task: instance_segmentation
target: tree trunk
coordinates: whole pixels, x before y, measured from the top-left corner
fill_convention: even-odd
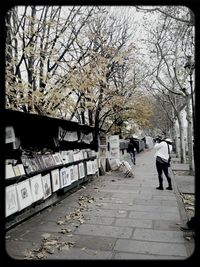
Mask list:
[[[194,173],[194,168],[192,160],[193,160],[193,152],[192,135],[192,114],[191,107],[190,98],[188,95],[187,99],[187,103],[186,110],[187,115],[186,117],[188,125],[187,126],[187,134],[188,150],[188,154],[189,170],[190,174],[193,175]]]

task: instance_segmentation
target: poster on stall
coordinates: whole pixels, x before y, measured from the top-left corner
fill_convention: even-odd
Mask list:
[[[108,156],[108,148],[107,146],[108,142],[107,135],[104,133],[100,133],[99,138],[99,166],[102,166],[105,172],[106,168],[106,159]]]
[[[119,159],[120,157],[120,150],[119,139],[119,135],[112,135],[112,137],[111,135],[109,139],[110,149],[110,158],[115,158]]]

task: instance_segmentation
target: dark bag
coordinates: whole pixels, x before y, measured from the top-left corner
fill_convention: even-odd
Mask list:
[[[158,156],[156,157],[156,161],[158,161],[160,163],[165,164],[169,166],[169,161]]]

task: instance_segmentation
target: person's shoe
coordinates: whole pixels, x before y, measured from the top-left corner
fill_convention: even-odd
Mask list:
[[[173,190],[172,187],[169,186],[165,188],[168,190]]]
[[[190,228],[187,226],[182,226],[181,225],[180,230],[184,232],[189,232],[195,230],[191,228]]]
[[[157,188],[156,186],[156,189],[161,190],[163,190],[163,187],[162,186],[158,186]]]

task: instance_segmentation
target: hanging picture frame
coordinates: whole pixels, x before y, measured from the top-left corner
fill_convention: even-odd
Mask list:
[[[56,190],[60,189],[60,178],[59,169],[54,169],[56,170],[52,170],[51,173],[52,189],[53,192],[58,191]]]
[[[44,193],[43,199],[46,199],[52,195],[51,182],[50,178],[50,174],[49,173],[47,174],[43,176],[42,177],[43,194]]]
[[[31,177],[30,180],[31,190],[33,202],[35,202],[43,198],[44,195],[43,190],[41,175],[42,174],[38,174],[38,175]]]
[[[31,161],[30,160],[26,155],[22,155],[21,158],[22,163],[24,167],[26,174],[29,174],[33,172],[34,171],[32,167]]]
[[[18,203],[19,207],[19,210],[21,210],[29,206],[33,203],[32,195],[31,193],[30,182],[28,178],[27,180],[17,183],[16,187]]]
[[[79,170],[79,179],[81,179],[85,177],[85,172],[84,163],[80,163],[78,164]]]
[[[15,213],[19,210],[18,205],[17,194],[16,189],[16,185],[11,185],[6,187],[5,198],[6,198],[5,201],[5,211],[6,217],[10,216],[10,215]]]

